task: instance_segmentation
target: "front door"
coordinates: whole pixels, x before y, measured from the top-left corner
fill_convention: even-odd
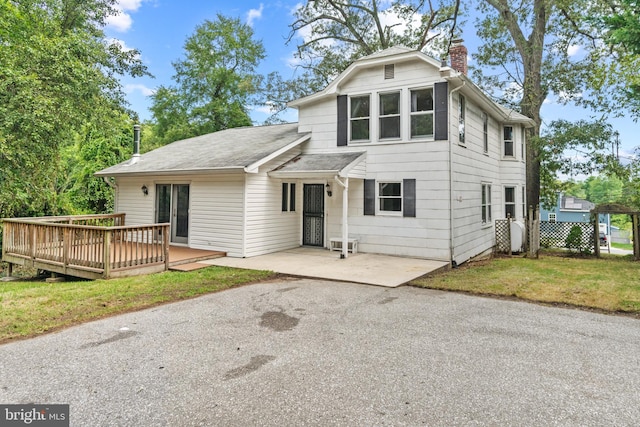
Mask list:
[[[184,244],[188,243],[189,215],[189,184],[159,184],[156,186],[157,206],[156,222],[161,223],[170,223],[171,235],[171,242]]]
[[[303,207],[303,245],[324,247],[324,184],[304,184]]]

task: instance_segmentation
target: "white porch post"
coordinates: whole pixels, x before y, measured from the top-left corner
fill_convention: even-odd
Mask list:
[[[348,195],[349,178],[345,177],[343,182],[335,175],[334,180],[344,188],[342,192],[343,196],[342,206],[343,204],[342,225],[342,249],[341,258],[346,259],[348,256]]]

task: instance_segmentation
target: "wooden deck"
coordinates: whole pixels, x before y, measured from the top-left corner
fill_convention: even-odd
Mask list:
[[[124,226],[125,214],[113,215],[100,215],[7,219],[3,219],[3,235],[2,260],[12,264],[27,266],[56,273],[91,279],[123,277],[164,271],[168,270],[171,264],[178,264],[227,255],[221,252],[203,251],[169,245],[169,224],[155,224],[131,226]]]

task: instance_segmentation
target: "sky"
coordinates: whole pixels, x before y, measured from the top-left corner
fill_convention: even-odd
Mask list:
[[[257,72],[264,74],[278,70],[285,78],[295,75],[295,63],[293,55],[299,38],[295,38],[287,46],[286,41],[289,35],[294,10],[299,1],[285,0],[208,0],[120,0],[118,4],[121,13],[110,18],[104,32],[108,38],[118,40],[126,48],[134,48],[140,51],[142,60],[154,78],[149,77],[137,78],[125,77],[121,79],[130,107],[143,121],[152,118],[149,108],[151,101],[149,97],[157,87],[171,85],[174,72],[172,63],[182,57],[184,41],[193,34],[197,26],[207,20],[215,20],[218,14],[239,19],[253,28],[255,38],[261,40],[265,47],[266,55]],[[620,157],[625,158],[631,157],[636,147],[640,146],[640,126],[629,118],[618,118],[609,121],[620,134]],[[581,108],[561,105],[554,96],[549,96],[541,111],[545,123],[561,118],[570,120],[589,119],[595,114]],[[464,27],[464,42],[469,51],[469,65],[473,66],[472,56],[479,42],[470,19]],[[267,118],[268,114],[260,108],[252,108],[251,117],[258,124]],[[294,110],[282,118],[288,121],[297,121],[296,114]],[[570,53],[580,55],[580,46],[572,46]]]

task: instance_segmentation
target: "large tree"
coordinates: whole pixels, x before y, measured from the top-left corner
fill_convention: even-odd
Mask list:
[[[639,63],[622,51],[611,52],[602,41],[603,33],[592,17],[600,17],[608,13],[608,1],[562,0],[558,1],[540,0],[484,0],[478,5],[481,16],[477,23],[478,34],[483,41],[475,57],[479,66],[474,75],[484,88],[505,103],[510,102],[524,114],[532,118],[537,124],[529,136],[531,140],[539,135],[542,123],[541,110],[544,101],[552,93],[556,95],[559,102],[570,102],[604,112],[617,111],[625,104],[623,93],[634,68]],[[527,200],[530,205],[537,206],[540,199],[540,153],[538,144],[532,143],[527,145]]]
[[[102,30],[106,17],[113,13],[113,0],[97,0],[80,2],[72,0],[0,0],[0,109],[0,217],[26,215],[54,214],[60,212],[57,189],[61,171],[60,151],[72,142],[74,137],[86,122],[93,119],[100,126],[99,116],[111,111],[123,112],[124,98],[118,78],[122,73],[137,76],[145,73],[145,69],[137,58],[137,52],[124,50],[116,43],[106,43]]]
[[[251,125],[248,108],[252,96],[257,90],[258,77],[256,69],[265,54],[262,42],[255,40],[252,28],[236,19],[218,15],[215,21],[207,20],[196,28],[195,32],[186,41],[184,58],[173,63],[175,70],[173,86],[161,86],[152,97],[153,103],[151,108],[156,124],[154,132],[164,143],[230,128]]]
[[[558,180],[558,175],[571,176],[577,175],[581,176],[597,174],[626,177],[627,170],[619,163],[615,149],[616,135],[610,124],[602,120],[581,120],[574,122],[563,120],[556,120],[549,123],[542,132],[540,137],[531,138],[530,143],[537,151],[541,165],[541,200],[545,206],[553,206],[556,201],[556,192],[567,190],[568,185]]]

